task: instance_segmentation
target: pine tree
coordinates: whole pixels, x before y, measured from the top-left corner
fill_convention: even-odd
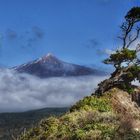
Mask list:
[[[115,67],[115,71],[112,73],[110,78],[103,81],[99,84],[97,90],[94,92],[98,95],[101,95],[106,91],[113,87],[117,87],[125,90],[130,91],[134,88],[133,87],[131,83],[135,80],[139,80],[140,82],[140,61],[138,57],[138,53],[140,52],[140,45],[138,42],[140,30],[140,7],[134,7],[126,14],[125,19],[125,20],[123,23],[120,28],[121,30],[121,35],[119,36],[120,40],[121,38],[122,44],[121,48],[117,50],[106,59],[104,61],[105,64],[110,64],[114,66]]]

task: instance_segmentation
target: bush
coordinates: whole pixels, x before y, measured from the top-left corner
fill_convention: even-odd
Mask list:
[[[75,104],[75,105],[71,107],[70,111],[73,112],[71,111],[81,110],[79,109],[88,110],[86,111],[91,110],[96,110],[100,112],[105,112],[112,111],[111,103],[110,102],[108,98],[104,97],[100,98],[95,96],[88,96],[90,97],[86,97],[82,100],[81,100]]]

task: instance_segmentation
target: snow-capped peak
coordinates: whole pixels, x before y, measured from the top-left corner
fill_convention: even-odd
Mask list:
[[[19,71],[17,72],[27,73],[38,76],[41,78],[59,76],[74,76],[87,75],[92,74],[96,72],[96,70],[93,70],[93,69],[78,65],[65,62],[61,60],[56,57],[51,53],[48,53],[48,54],[31,62],[15,67],[14,70]]]
[[[51,53],[49,53],[47,54],[40,58],[45,58],[56,57]]]
[[[49,53],[45,56],[48,57],[50,57],[55,56],[51,53]]]
[[[57,61],[55,60],[59,61],[58,60],[52,53],[47,53],[49,54],[45,55],[44,56],[39,58],[34,61],[34,63],[42,62],[45,63],[47,61]]]
[[[47,62],[45,61],[50,62],[56,62],[57,60],[57,62],[61,60],[58,60],[52,53],[48,53],[48,54],[40,58],[40,61]]]

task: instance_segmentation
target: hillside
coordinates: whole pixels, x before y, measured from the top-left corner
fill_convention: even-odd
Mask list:
[[[37,126],[26,132],[22,134],[19,139],[22,140],[119,140],[117,139],[124,140],[139,140],[140,138],[140,109],[136,104],[136,103],[131,101],[131,97],[128,93],[116,88],[113,88],[100,97],[94,96],[96,95],[86,97],[75,104],[75,105],[71,107],[70,111],[63,115],[59,117],[51,117],[47,119],[43,119]]]
[[[45,109],[34,110],[25,112],[13,113],[0,113],[0,140],[9,140],[14,139],[11,137],[16,137],[18,135],[23,131],[30,128],[34,125],[35,126],[41,119],[46,118],[52,115],[56,115],[57,116],[61,114],[66,112],[69,109],[67,108],[43,108]]]

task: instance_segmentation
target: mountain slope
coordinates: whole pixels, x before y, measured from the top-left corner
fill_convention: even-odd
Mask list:
[[[27,129],[31,128],[32,126],[37,124],[41,119],[48,117],[52,115],[54,115],[58,116],[64,113],[69,109],[67,108],[43,108],[45,109],[34,110],[25,112],[15,113],[0,113],[0,140],[11,140],[13,135],[15,138],[18,135],[26,128]]]
[[[51,54],[49,54],[43,57],[28,63],[15,67],[14,66],[14,70],[15,70],[22,73],[28,73],[33,75],[38,76],[42,78],[50,77],[63,76],[75,76],[88,75],[93,74],[97,75],[101,74],[101,72],[95,69],[93,69],[83,66],[73,64],[62,61],[57,58]]]
[[[47,119],[42,120],[38,126],[33,128],[32,129],[21,136],[20,135],[20,140],[76,140],[119,140],[117,139],[124,140],[139,140],[140,138],[140,108],[135,104],[137,103],[132,102],[129,94],[128,93],[116,88],[114,88],[105,93],[104,95],[100,97],[94,96],[90,96],[86,97],[78,102],[73,106],[71,108],[69,112],[58,118],[54,117],[51,117]]]

